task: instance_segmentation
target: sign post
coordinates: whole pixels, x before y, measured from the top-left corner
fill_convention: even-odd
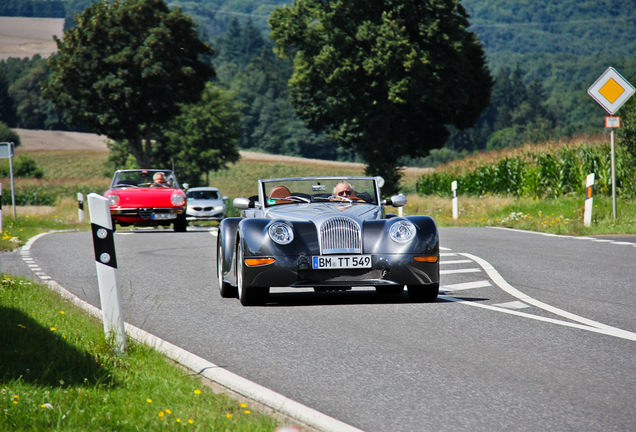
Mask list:
[[[617,112],[620,108],[636,91],[634,87],[613,68],[609,67],[596,81],[588,90],[588,94],[594,99],[611,115]],[[615,161],[614,136],[613,129],[620,126],[620,119],[616,122],[613,117],[606,117],[606,128],[610,128],[611,132],[611,161],[612,181],[613,213],[614,222],[617,217],[616,200]]]
[[[12,197],[13,217],[15,221],[16,217],[15,192],[13,170],[14,142],[2,142],[0,145],[0,158],[9,158],[11,187]]]

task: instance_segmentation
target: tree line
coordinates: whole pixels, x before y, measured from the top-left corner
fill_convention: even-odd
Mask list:
[[[482,80],[482,88],[493,90],[471,99],[476,113],[465,116],[466,121],[455,125],[448,116],[443,124],[435,117],[439,108],[418,115],[445,126],[443,131],[423,130],[394,148],[375,142],[366,149],[362,142],[370,142],[382,132],[377,131],[366,137],[357,129],[368,113],[359,113],[345,123],[343,115],[335,117],[318,116],[326,110],[340,109],[345,116],[357,106],[355,102],[346,110],[329,102],[346,100],[348,89],[363,90],[353,72],[349,71],[349,81],[343,80],[336,86],[321,86],[314,73],[298,62],[311,53],[314,62],[324,60],[311,50],[323,49],[288,33],[271,39],[264,24],[274,7],[272,2],[233,2],[229,0],[170,3],[181,7],[199,24],[198,35],[212,47],[216,54],[210,61],[216,73],[210,84],[231,102],[237,126],[233,132],[238,148],[315,158],[364,161],[376,160],[370,172],[379,172],[389,155],[398,157],[389,164],[431,166],[476,152],[547,140],[600,129],[593,123],[602,121],[603,112],[581,91],[574,92],[565,83],[590,81],[592,58],[564,53],[542,53],[552,34],[547,23],[532,44],[539,47],[534,54],[527,46],[525,56],[514,52],[503,53],[505,46],[497,42],[508,37],[526,14],[506,15],[511,3],[506,0],[489,1],[487,7],[471,0],[464,2],[474,21],[464,21],[464,27],[475,30],[484,46],[487,64],[493,72],[491,85]],[[47,129],[62,129],[70,127],[62,121],[63,112],[56,110],[51,101],[41,97],[39,83],[47,80],[50,69],[44,58],[10,59],[0,64],[0,120],[11,126]],[[400,28],[391,24],[408,22],[403,16],[392,21],[385,12],[405,8],[411,12],[427,7],[440,8],[440,2],[395,2],[384,0],[376,2],[351,3],[358,10],[353,17],[367,13],[367,20],[374,23],[371,35],[382,34],[383,42],[417,46],[407,39],[399,43]],[[372,40],[359,33],[366,29],[354,19],[351,24],[327,20],[328,15],[317,14],[304,30],[314,30],[313,23],[319,22],[337,34],[352,34],[360,47]],[[364,64],[363,56],[368,59],[360,76],[377,86],[381,86],[381,80],[369,78],[369,72],[382,66],[382,59],[374,55],[386,47],[375,46],[369,51],[360,50],[358,59],[348,60],[342,56],[323,59]],[[315,12],[321,8],[336,7],[337,2],[297,1],[284,13],[297,12],[295,26],[309,13],[303,7]],[[93,2],[89,0],[67,0],[66,27],[75,24],[75,14]],[[130,164],[125,143],[112,151],[113,164]],[[560,64],[568,63],[567,70],[577,71],[570,77],[541,59],[559,57]],[[400,86],[409,86],[404,76],[387,99],[402,105]],[[380,100],[375,89],[367,94],[359,93],[353,100],[360,101],[369,96],[369,107]],[[327,89],[343,91],[321,101],[314,97]],[[557,9],[565,16],[572,11],[572,2],[564,1]],[[514,27],[489,26],[503,15]],[[83,122],[75,122],[72,127],[77,130],[92,130]],[[543,16],[539,6],[527,19],[534,20]],[[511,40],[528,42],[522,30]],[[625,57],[619,67],[628,66],[636,61]],[[368,129],[376,125],[381,116],[367,122]],[[273,28],[276,34],[275,20],[285,15],[276,11]],[[343,46],[344,39],[335,38],[333,44]],[[508,44],[508,48],[521,52],[522,48]],[[411,109],[399,115],[404,116],[416,111]],[[334,37],[324,31],[319,37]],[[372,15],[376,8],[385,14]],[[412,108],[415,101],[409,100],[406,106]],[[346,17],[348,9],[337,10]],[[424,123],[410,120],[409,125]],[[156,136],[147,142],[159,142]],[[398,171],[393,181],[400,181]],[[152,153],[158,158],[162,150]],[[299,46],[304,46],[299,58]],[[520,5],[522,11],[530,7]],[[416,25],[409,32],[417,31]]]

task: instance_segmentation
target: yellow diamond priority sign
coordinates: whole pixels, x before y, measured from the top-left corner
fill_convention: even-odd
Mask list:
[[[636,91],[636,89],[613,68],[609,67],[596,81],[588,90],[588,94],[593,98],[610,114],[614,114]]]

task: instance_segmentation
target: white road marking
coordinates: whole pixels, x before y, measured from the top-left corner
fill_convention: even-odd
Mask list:
[[[479,257],[466,253],[459,253],[461,255],[473,260],[484,269],[492,281],[503,290],[514,297],[533,306],[537,307],[559,316],[582,324],[583,325],[574,324],[563,321],[550,319],[524,313],[523,316],[543,321],[551,322],[567,326],[581,328],[590,331],[613,336],[629,340],[636,341],[636,333],[624,330],[601,323],[566,311],[544,303],[529,296],[518,290],[509,284],[505,280],[495,269],[491,264]],[[521,314],[520,312],[507,310],[502,308],[493,306],[480,304],[473,302],[462,302],[470,306],[483,307],[489,309]],[[463,301],[460,299],[454,299],[453,301]],[[444,297],[444,299],[453,298],[449,297]]]
[[[508,309],[522,309],[530,307],[529,305],[523,302],[519,301],[513,301],[511,302],[501,303],[493,305],[493,306],[500,307]]]
[[[449,291],[456,291],[472,289],[493,286],[488,280],[481,280],[483,281],[468,282],[441,286],[439,289]]]
[[[590,241],[595,242],[606,242],[611,244],[620,245],[627,245],[636,247],[636,243],[634,242],[615,241],[610,239],[600,239],[592,237],[580,236],[573,236],[554,234],[523,230],[519,229],[510,228],[502,227],[486,227],[492,229],[504,230],[523,233],[527,234],[531,234],[540,235],[548,237],[559,237]]]
[[[452,261],[440,261],[440,264],[461,264],[470,263],[473,261],[469,260],[454,260]]]
[[[470,273],[481,272],[481,269],[475,268],[470,268],[468,269],[464,269],[446,270],[442,270],[441,269],[440,274],[444,275],[449,274],[466,273]]]

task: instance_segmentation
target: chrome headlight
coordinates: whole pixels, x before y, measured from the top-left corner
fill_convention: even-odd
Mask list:
[[[416,228],[411,222],[406,220],[395,222],[391,227],[389,232],[390,238],[394,241],[398,243],[406,243],[412,240],[415,236],[416,232]]]
[[[285,223],[281,222],[276,222],[271,224],[268,230],[269,235],[272,240],[276,243],[282,245],[286,245],[292,242],[294,238],[293,230],[292,227]]]
[[[185,195],[181,192],[174,192],[171,196],[171,203],[175,206],[180,206],[184,204],[186,200]]]
[[[107,196],[108,201],[110,206],[116,206],[119,204],[120,198],[119,196],[115,194],[112,194]]]

